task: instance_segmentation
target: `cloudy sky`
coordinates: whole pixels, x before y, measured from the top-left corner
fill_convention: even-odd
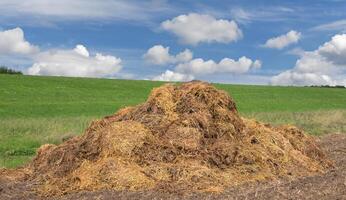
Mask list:
[[[252,1],[248,0],[189,1],[147,0],[102,0],[98,1],[86,0],[0,0],[0,65],[6,65],[32,75],[41,75],[143,79],[170,81],[185,81],[196,79],[214,82],[252,84],[295,85],[346,85],[346,0],[297,0],[287,1],[265,0]]]

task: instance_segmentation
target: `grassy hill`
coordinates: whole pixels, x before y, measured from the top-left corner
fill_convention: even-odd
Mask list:
[[[39,146],[44,143],[59,143],[65,138],[81,133],[91,120],[116,112],[119,108],[144,102],[152,88],[164,84],[160,82],[104,79],[26,76],[12,75],[0,75],[0,166],[12,167],[20,165],[32,157]],[[327,132],[346,132],[346,93],[346,89],[334,88],[279,87],[269,86],[254,86],[238,85],[216,84],[217,87],[230,93],[237,103],[238,109],[242,116],[252,117],[275,124],[292,123],[297,125],[314,134],[319,134]]]
[[[72,116],[102,116],[106,114],[111,114],[121,107],[137,104],[146,100],[147,96],[152,88],[163,84],[162,82],[121,80],[81,78],[49,77],[19,76],[0,75],[0,118],[12,118]],[[237,85],[215,84],[219,88],[225,90],[230,93],[237,103],[239,111],[243,113],[260,112],[287,111],[291,112],[330,109],[342,109],[346,108],[345,102],[346,98],[346,90],[337,88],[276,87],[272,86],[257,86]]]

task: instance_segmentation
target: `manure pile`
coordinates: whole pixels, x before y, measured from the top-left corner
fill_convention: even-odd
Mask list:
[[[208,83],[194,81],[179,85],[168,84],[153,90],[146,102],[137,106],[123,109],[115,114],[93,122],[82,136],[75,137],[59,145],[43,145],[38,151],[37,155],[27,168],[31,170],[30,178],[38,183],[37,190],[39,194],[47,196],[64,194],[81,190],[98,190],[103,189],[126,190],[147,190],[154,189],[168,191],[222,192],[224,188],[248,182],[281,178],[293,178],[303,176],[308,176],[325,171],[331,164],[316,144],[313,137],[306,135],[303,131],[291,126],[274,127],[252,120],[241,118],[237,112],[236,105],[230,96],[225,92],[218,90]]]

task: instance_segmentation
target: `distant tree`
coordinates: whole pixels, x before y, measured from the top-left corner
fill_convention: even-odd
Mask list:
[[[307,87],[311,87],[326,88],[340,88],[345,89],[346,87],[346,86],[338,85],[333,86],[327,85],[313,85],[309,86],[305,86]]]
[[[5,66],[0,66],[0,74],[14,74],[21,75],[24,74],[20,71],[16,71],[18,70],[11,69]]]

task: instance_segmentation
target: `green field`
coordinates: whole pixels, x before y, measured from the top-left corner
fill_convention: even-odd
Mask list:
[[[48,143],[60,143],[64,138],[82,133],[91,120],[116,112],[119,108],[130,105],[135,105],[144,101],[152,88],[164,84],[161,82],[105,79],[24,76],[18,75],[0,75],[0,167],[13,167],[21,165],[30,159],[41,144]],[[288,123],[297,125],[312,134],[322,134],[332,132],[346,132],[346,89],[334,88],[281,87],[267,86],[253,86],[216,84],[217,87],[230,93],[236,101],[238,109],[242,116],[250,117],[276,124]]]

